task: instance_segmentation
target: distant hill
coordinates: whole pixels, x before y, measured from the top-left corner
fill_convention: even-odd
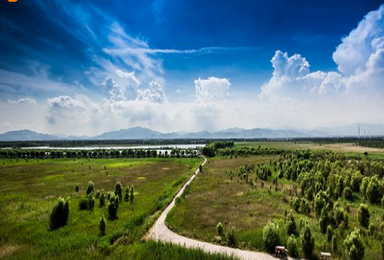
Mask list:
[[[224,130],[211,132],[207,131],[184,133],[178,133],[174,132],[168,133],[164,133],[147,128],[141,127],[136,127],[114,131],[106,132],[100,135],[92,137],[84,136],[75,136],[61,137],[53,135],[39,133],[29,130],[10,131],[0,135],[0,141],[34,141],[65,140],[122,140],[161,139],[165,140],[178,139],[235,139],[282,138],[331,137],[337,136],[342,137],[354,137],[358,136],[358,124],[329,128],[303,129],[282,129],[256,128],[252,129],[232,128]],[[384,136],[384,125],[376,124],[360,124],[360,132],[361,136]]]
[[[64,139],[57,136],[39,133],[29,130],[19,130],[15,131],[10,131],[3,134],[0,134],[0,141],[42,141],[53,140],[57,140]]]

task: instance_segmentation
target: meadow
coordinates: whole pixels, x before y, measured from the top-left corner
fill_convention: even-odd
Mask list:
[[[206,254],[198,250],[189,250],[173,245],[154,242],[141,242],[142,238],[164,208],[201,162],[202,158],[193,158],[97,159],[75,159],[1,159],[0,165],[0,257],[12,259],[122,259],[128,256],[132,259],[148,259],[149,254],[154,259],[212,259],[231,259],[220,256]],[[93,210],[79,210],[79,202],[85,198],[87,185],[90,180],[94,183],[95,193],[102,190],[106,192],[115,190],[115,182],[121,182],[124,187],[134,185],[134,198],[133,203],[121,200],[117,212],[117,220],[108,220],[107,206],[101,207],[97,198]],[[69,198],[69,218],[66,226],[54,230],[49,229],[49,219],[52,209],[59,197]],[[106,221],[105,236],[99,232],[99,220],[103,215]],[[75,186],[79,186],[79,192],[75,191]]]
[[[294,240],[297,248],[297,256],[317,259],[323,250],[333,253],[333,259],[360,259],[350,257],[345,240],[355,229],[359,230],[365,249],[364,259],[383,259],[384,212],[381,202],[384,190],[384,182],[382,178],[384,170],[383,158],[384,152],[375,148],[355,147],[350,144],[338,144],[327,146],[312,143],[276,142],[255,142],[253,143],[235,143],[231,156],[227,155],[229,151],[221,153],[219,149],[214,157],[210,158],[203,171],[188,188],[182,199],[178,200],[175,207],[169,214],[166,220],[168,227],[178,233],[189,237],[218,244],[258,251],[268,251],[263,236],[264,228],[271,222],[278,225],[278,244],[287,246],[289,240]],[[302,248],[302,233],[307,225],[315,242],[313,254],[309,257]],[[361,204],[367,205],[370,213],[369,225],[363,228],[359,223],[358,212]],[[366,193],[368,183],[378,177],[377,198],[376,202],[371,202]],[[238,155],[237,151],[243,147],[260,149],[267,148],[265,155]],[[330,205],[317,209],[323,193]],[[330,234],[321,230],[320,221],[328,220],[324,228],[330,227]],[[289,232],[287,223],[293,216],[294,232]],[[351,190],[352,196],[346,196],[344,190]],[[324,207],[324,217],[319,214]],[[218,226],[222,226],[221,236]],[[363,151],[370,150],[365,156]],[[269,171],[270,175],[261,174]],[[310,151],[306,149],[316,147]]]

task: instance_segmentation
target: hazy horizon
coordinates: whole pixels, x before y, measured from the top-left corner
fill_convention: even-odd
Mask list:
[[[354,124],[384,124],[384,5],[379,1],[300,1],[293,3],[274,1],[266,3],[244,1],[240,3],[216,1],[173,2],[165,0],[143,2],[129,1],[123,2],[59,1],[41,2],[36,0],[20,1],[15,3],[1,2],[0,23],[0,112],[0,133],[13,130],[28,129],[43,133],[67,135],[88,136],[139,126],[166,133],[175,132],[217,131],[230,128],[313,129],[321,127],[336,127]]]

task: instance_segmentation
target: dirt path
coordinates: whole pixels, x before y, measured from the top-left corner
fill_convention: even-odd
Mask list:
[[[160,240],[160,241],[173,243],[190,248],[199,248],[206,252],[213,253],[219,253],[228,255],[232,255],[241,259],[250,260],[261,260],[278,259],[271,255],[264,253],[244,250],[221,246],[188,238],[177,234],[172,231],[166,226],[165,221],[166,216],[175,205],[175,199],[180,196],[181,196],[185,189],[191,182],[196,176],[199,172],[198,168],[188,181],[182,188],[164,211],[157,220],[153,226],[149,231],[146,237],[148,239],[152,239],[156,241]],[[208,161],[204,156],[205,162],[204,160],[203,165]]]

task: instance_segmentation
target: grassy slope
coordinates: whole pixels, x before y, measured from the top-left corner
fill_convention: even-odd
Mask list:
[[[79,259],[100,258],[108,255],[121,245],[138,241],[153,222],[155,218],[150,216],[158,209],[163,208],[176,193],[188,177],[201,162],[201,158],[187,159],[151,159],[78,159],[74,160],[64,159],[38,161],[34,160],[4,160],[0,161],[0,250],[0,254],[8,248],[13,248],[13,259]],[[133,204],[126,202],[121,202],[118,211],[118,219],[114,221],[107,221],[106,237],[99,236],[98,225],[99,218],[103,215],[107,216],[106,207],[100,208],[97,200],[94,211],[79,211],[78,202],[85,194],[86,186],[89,180],[94,181],[96,190],[113,191],[116,181],[121,181],[124,186],[133,184],[137,193]],[[49,215],[55,202],[59,196],[70,197],[70,215],[68,225],[55,231],[48,231]],[[77,183],[80,187],[79,195],[73,191]]]
[[[236,159],[214,158],[207,163],[203,173],[190,185],[189,192],[170,213],[166,221],[169,227],[179,233],[196,239],[214,242],[217,234],[215,227],[219,221],[223,224],[225,232],[231,227],[235,229],[239,242],[237,246],[254,250],[263,250],[262,229],[269,220],[275,220],[280,226],[282,240],[280,244],[286,245],[287,237],[284,224],[284,209],[290,209],[289,202],[291,198],[280,191],[275,192],[272,185],[271,195],[268,191],[270,183],[266,181],[264,189],[261,189],[261,182],[257,182],[257,189],[253,188],[243,180],[237,176],[240,167],[247,163],[249,164],[263,162],[267,164],[272,157],[258,156],[240,157]],[[325,235],[321,234],[317,218],[312,214],[308,217],[298,213],[294,213],[297,225],[299,225],[299,218],[307,218],[316,238],[315,252],[329,250]],[[364,238],[366,246],[366,259],[381,259],[380,242],[370,237]],[[354,202],[340,201],[342,205],[349,204],[351,209],[349,216],[349,231],[358,226],[357,215],[357,209],[362,201],[359,195]],[[370,205],[371,221],[379,228],[384,209],[374,205]],[[278,182],[284,185],[284,189],[294,182],[282,179]],[[235,172],[235,178],[231,182],[229,176],[224,172],[231,170]],[[339,241],[339,251],[343,250],[343,242]],[[283,144],[283,148],[292,144]],[[276,176],[275,172],[272,177]]]

